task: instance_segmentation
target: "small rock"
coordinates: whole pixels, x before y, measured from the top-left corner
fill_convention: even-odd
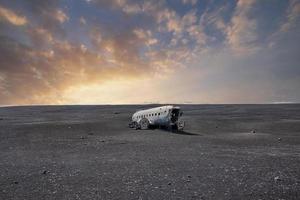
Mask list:
[[[256,131],[254,130],[252,130],[251,133],[256,133]]]
[[[71,126],[67,127],[70,129],[71,129]]]
[[[191,178],[191,176],[189,175],[186,177]]]
[[[45,171],[44,169],[43,174],[46,175],[48,171],[46,169]]]
[[[14,181],[14,184],[18,184],[19,182],[18,181]]]
[[[84,136],[79,137],[82,139],[86,139],[86,137]]]
[[[278,141],[281,141],[283,139],[279,138],[278,137]]]
[[[105,141],[106,140],[102,140],[100,141],[104,143]]]
[[[218,128],[218,126],[214,127],[217,128]]]
[[[88,135],[94,135],[94,133],[90,132],[89,131]]]
[[[120,114],[120,112],[114,112],[114,114]]]
[[[168,185],[171,185],[173,183],[169,182]]]
[[[277,175],[274,179],[276,182],[281,181],[280,177],[278,176]]]

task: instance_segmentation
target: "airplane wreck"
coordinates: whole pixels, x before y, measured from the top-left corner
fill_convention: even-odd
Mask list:
[[[140,110],[136,112],[132,115],[132,120],[129,124],[129,127],[137,129],[143,129],[141,130],[148,129],[154,127],[165,128],[169,130],[179,130],[179,131],[183,130],[184,126],[185,126],[185,122],[180,120],[180,117],[184,114],[178,106],[167,105],[167,106],[156,107],[154,108],[144,110]]]

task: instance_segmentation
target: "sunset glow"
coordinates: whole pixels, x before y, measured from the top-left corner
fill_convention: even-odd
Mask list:
[[[128,104],[151,103],[255,103],[300,102],[300,70],[300,1],[296,0],[283,1],[279,0],[271,1],[242,0],[236,1],[184,0],[158,0],[148,1],[126,0],[35,0],[21,1],[0,0],[0,105],[57,104]]]

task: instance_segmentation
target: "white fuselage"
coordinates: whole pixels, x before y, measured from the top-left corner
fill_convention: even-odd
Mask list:
[[[169,106],[163,106],[149,109],[143,110],[138,111],[134,113],[132,117],[132,121],[135,122],[139,123],[141,119],[145,118],[148,119],[150,125],[171,125],[176,123],[178,119],[179,115],[180,108],[175,106],[167,105]]]

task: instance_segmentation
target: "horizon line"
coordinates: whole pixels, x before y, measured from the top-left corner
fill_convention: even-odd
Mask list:
[[[51,106],[129,106],[148,105],[272,105],[291,104],[300,104],[300,102],[268,102],[264,103],[136,103],[138,104],[133,103],[113,104],[30,104],[10,105],[0,105],[0,108],[13,107],[26,107]]]

